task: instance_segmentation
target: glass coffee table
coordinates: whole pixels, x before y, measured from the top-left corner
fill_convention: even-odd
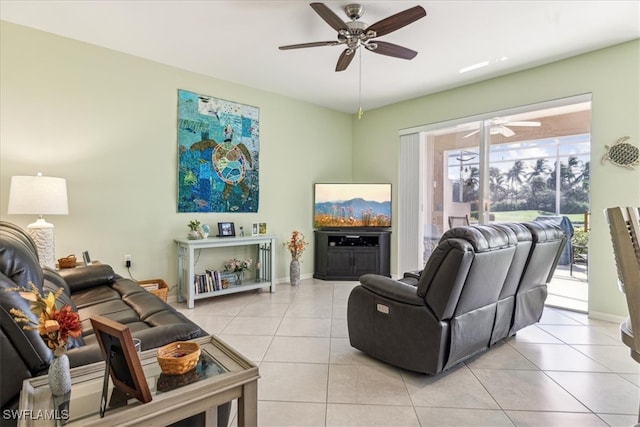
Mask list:
[[[182,375],[167,375],[162,373],[156,358],[156,350],[142,351],[141,358],[143,370],[152,395],[152,401],[144,404],[135,399],[121,400],[110,381],[109,388],[110,404],[102,419],[99,414],[104,374],[104,361],[71,369],[72,389],[68,396],[54,399],[50,392],[46,375],[25,380],[20,398],[18,426],[126,426],[131,425],[164,426],[201,413],[205,414],[207,426],[217,424],[217,407],[238,398],[238,426],[257,426],[257,381],[259,377],[258,367],[225,343],[214,336],[193,340],[201,345],[201,355],[196,368]]]

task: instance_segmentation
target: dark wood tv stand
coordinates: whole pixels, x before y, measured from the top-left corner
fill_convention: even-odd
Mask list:
[[[325,280],[357,280],[362,274],[373,273],[390,277],[390,237],[391,231],[385,230],[376,231],[364,230],[315,230],[314,278]]]

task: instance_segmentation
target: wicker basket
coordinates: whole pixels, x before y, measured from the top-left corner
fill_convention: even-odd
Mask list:
[[[200,354],[200,347],[198,343],[190,342],[178,341],[162,347],[157,350],[157,359],[163,373],[174,375],[182,374],[196,367]]]
[[[158,289],[152,289],[147,291],[155,295],[161,299],[166,302],[167,301],[168,285],[164,280],[160,279],[149,279],[151,280],[138,281],[138,285],[139,284],[144,287],[144,285],[158,284]]]
[[[75,255],[70,255],[66,257],[58,259],[58,262],[59,268],[75,268],[77,263]]]

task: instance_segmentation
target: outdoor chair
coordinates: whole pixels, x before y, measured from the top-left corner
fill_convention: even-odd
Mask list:
[[[461,226],[468,226],[469,224],[469,219],[468,215],[464,215],[466,216],[449,216],[448,219],[448,223],[450,228],[458,227]]]
[[[624,208],[616,207],[606,209],[605,213],[609,224],[620,288],[625,295],[630,316],[620,326],[622,342],[629,347],[631,357],[640,364],[640,236],[640,212],[638,207],[630,207]],[[637,421],[640,423],[640,408]]]

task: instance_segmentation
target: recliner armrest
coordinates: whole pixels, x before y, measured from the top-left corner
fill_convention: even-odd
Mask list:
[[[363,287],[376,294],[395,301],[417,306],[424,306],[426,301],[417,295],[417,288],[414,286],[383,276],[374,274],[364,274],[359,280]]]
[[[67,283],[71,292],[76,292],[85,289],[110,283],[116,279],[116,275],[110,266],[105,264],[98,264],[89,266],[67,269],[61,269],[59,272],[60,275]]]

